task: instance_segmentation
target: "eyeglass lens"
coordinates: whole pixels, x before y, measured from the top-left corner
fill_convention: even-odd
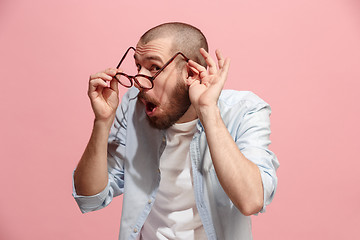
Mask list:
[[[132,85],[131,77],[140,87],[147,89],[153,88],[152,87],[152,82],[147,78],[142,76],[138,76],[132,77],[124,74],[118,74],[117,73],[116,78],[120,83],[121,84],[126,87],[131,87]]]

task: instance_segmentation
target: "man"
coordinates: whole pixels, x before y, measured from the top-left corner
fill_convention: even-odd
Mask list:
[[[191,25],[180,23],[165,23],[149,30],[140,39],[136,47],[128,50],[135,50],[134,57],[138,73],[122,73],[121,64],[128,52],[126,52],[117,69],[110,68],[90,76],[88,93],[95,116],[92,135],[81,159],[74,173],[74,196],[82,212],[87,212],[100,209],[108,205],[113,197],[124,193],[122,216],[119,239],[251,239],[251,220],[249,216],[265,210],[265,206],[271,202],[277,185],[276,171],[278,162],[274,154],[268,150],[270,130],[270,107],[253,93],[222,90],[227,77],[230,62],[229,58],[223,58],[220,52],[216,50],[217,64],[208,53],[207,41],[201,31]],[[118,82],[127,87],[134,85],[124,96],[118,108]]]

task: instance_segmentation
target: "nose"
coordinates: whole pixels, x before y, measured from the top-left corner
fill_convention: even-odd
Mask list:
[[[145,68],[146,67],[141,67],[138,71],[137,75],[138,74],[145,75],[150,75],[150,71]]]
[[[142,91],[142,89],[137,82],[137,80],[136,82],[134,78],[132,79],[135,87],[141,91]]]
[[[143,92],[145,92],[149,90],[150,89],[148,89],[142,85],[142,86],[139,85],[139,81],[141,81],[140,79],[136,79],[136,81],[134,77],[132,80],[133,80],[133,85],[138,89]],[[141,82],[140,84],[142,84]]]

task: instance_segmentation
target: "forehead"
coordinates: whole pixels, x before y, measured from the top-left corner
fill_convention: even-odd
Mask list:
[[[150,57],[155,57],[155,56],[160,58],[164,61],[171,57],[170,54],[171,54],[172,40],[169,38],[160,38],[151,41],[145,44],[140,41],[138,43],[136,46],[135,58]]]

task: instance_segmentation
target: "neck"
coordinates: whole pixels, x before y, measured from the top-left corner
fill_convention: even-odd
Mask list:
[[[195,109],[192,104],[191,106],[190,104],[190,106],[183,116],[175,123],[184,123],[192,121],[198,118],[198,117],[196,113]]]

